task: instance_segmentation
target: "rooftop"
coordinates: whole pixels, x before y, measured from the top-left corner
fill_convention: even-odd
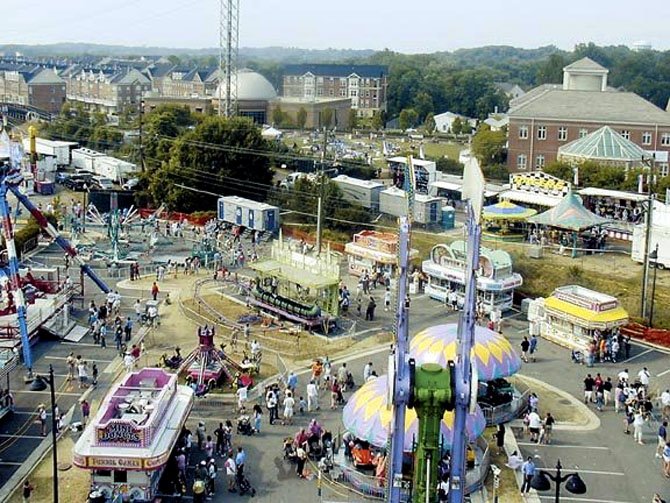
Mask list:
[[[388,67],[381,65],[355,65],[333,64],[292,64],[284,66],[284,75],[303,75],[307,73],[311,73],[316,76],[324,76],[347,77],[353,74],[365,78],[379,78],[388,74]]]
[[[563,70],[566,71],[591,72],[604,73],[610,72],[607,69],[591,59],[587,57],[585,57],[566,66]]]
[[[513,106],[508,113],[510,119],[562,120],[568,121],[603,122],[626,124],[644,124],[664,126],[670,126],[670,113],[661,109],[634,93],[609,91],[599,92],[571,90],[564,90],[558,86],[552,85],[545,85],[531,91],[518,100],[514,100]]]
[[[608,126],[605,126],[585,136],[560,147],[558,151],[559,157],[564,156],[586,160],[595,160],[629,162],[640,162],[642,158],[649,157],[646,151],[633,142],[628,140]]]

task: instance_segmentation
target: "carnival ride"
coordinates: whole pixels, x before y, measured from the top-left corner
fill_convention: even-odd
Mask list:
[[[28,370],[28,374],[32,376],[32,358],[27,321],[26,306],[19,275],[19,265],[14,238],[14,231],[10,216],[10,211],[7,199],[8,191],[16,197],[17,201],[25,207],[35,219],[41,229],[47,233],[65,252],[67,256],[74,260],[80,266],[81,272],[89,277],[104,294],[109,293],[110,289],[102,279],[83,261],[69,241],[62,237],[39,209],[18,188],[23,181],[23,177],[19,169],[4,163],[0,168],[0,218],[2,218],[2,231],[6,245],[9,269],[8,290],[12,294],[15,304],[23,355],[24,365]]]
[[[132,262],[134,260],[124,260],[130,255],[129,242],[127,237],[131,227],[142,225],[142,220],[138,210],[132,206],[128,209],[120,210],[118,207],[116,193],[112,192],[110,195],[110,211],[106,213],[101,214],[95,206],[91,205],[87,208],[85,217],[89,226],[98,226],[106,229],[106,234],[110,241],[110,248],[107,250],[100,250],[96,245],[89,250],[92,254],[94,258],[98,258],[113,263],[117,263]]]
[[[247,377],[242,384],[253,385],[253,380],[250,375],[250,368],[244,368],[224,352],[223,348],[219,351],[214,345],[215,327],[198,327],[197,335],[198,339],[198,346],[184,360],[179,370],[186,374],[187,378],[196,384],[196,395],[200,396],[210,389],[215,385],[220,384],[224,378],[234,383],[237,377],[241,378],[244,373]]]

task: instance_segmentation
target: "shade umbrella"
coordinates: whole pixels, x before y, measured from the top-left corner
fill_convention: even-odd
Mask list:
[[[483,208],[482,218],[488,220],[524,220],[536,214],[537,210],[524,207],[505,200],[492,205],[487,206]]]
[[[489,381],[510,376],[518,372],[521,367],[521,360],[517,353],[506,338],[497,332],[481,326],[476,326],[474,350],[479,381]],[[410,357],[415,359],[417,366],[426,363],[436,363],[446,368],[448,360],[455,361],[457,356],[457,336],[458,324],[452,323],[430,327],[418,333],[410,342]]]
[[[343,410],[343,421],[345,429],[357,437],[379,447],[387,445],[392,416],[392,409],[388,407],[388,377],[384,375],[370,380],[352,395]],[[406,410],[404,451],[410,453],[413,449],[413,443],[418,433],[418,421],[415,409]],[[466,422],[466,428],[469,440],[473,442],[481,435],[486,426],[486,421],[478,405],[475,414],[469,415]],[[452,445],[453,436],[454,412],[445,412],[441,426],[441,434],[444,442],[443,447],[448,448]]]

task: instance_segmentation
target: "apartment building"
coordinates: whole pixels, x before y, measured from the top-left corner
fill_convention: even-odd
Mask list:
[[[511,172],[540,170],[547,164],[556,160],[560,147],[574,140],[582,138],[604,126],[608,126],[649,153],[657,153],[658,159],[667,158],[670,147],[670,114],[634,93],[618,91],[607,86],[608,70],[588,58],[584,58],[564,68],[563,84],[548,84],[537,87],[510,103],[508,138],[509,142],[508,157],[508,167]]]
[[[282,96],[288,98],[298,98],[306,100],[324,98],[349,98],[353,109],[357,110],[359,117],[370,117],[386,111],[387,105],[387,87],[388,67],[379,65],[304,64],[285,65],[282,85]]]
[[[52,69],[39,67],[9,66],[13,69],[0,69],[0,101],[32,106],[51,113],[58,113],[65,101],[66,95],[66,82]]]

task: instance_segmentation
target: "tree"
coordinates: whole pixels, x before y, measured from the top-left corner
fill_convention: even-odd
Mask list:
[[[573,174],[573,169],[572,165],[564,162],[559,161],[555,161],[546,165],[543,169],[545,173],[549,174],[565,181],[572,181],[574,177]]]
[[[432,135],[435,131],[436,127],[434,116],[432,112],[427,115],[425,120],[424,123],[424,128],[426,132],[428,135]]]
[[[296,115],[296,125],[300,130],[304,129],[306,123],[307,117],[307,112],[305,108],[301,107],[298,111]]]
[[[497,164],[504,164],[506,155],[505,148],[507,140],[506,135],[504,131],[492,131],[487,125],[483,125],[474,136],[472,142],[472,151],[480,163],[483,168]]]
[[[553,83],[558,83],[562,82],[563,74],[563,69],[568,63],[563,55],[559,53],[549,55],[549,58],[542,64],[538,68],[536,76],[536,84]]]
[[[353,109],[349,109],[349,129],[353,130],[359,127],[359,119],[357,110]]]
[[[334,116],[334,112],[332,108],[328,107],[325,107],[321,112],[320,118],[321,120],[321,126],[326,127],[330,127],[332,124]]]
[[[284,123],[285,119],[285,114],[281,108],[281,106],[277,104],[273,110],[272,113],[272,117],[273,125],[277,126],[281,126]]]
[[[455,135],[458,135],[463,133],[463,122],[460,117],[461,116],[457,116],[452,122],[451,129],[451,133]]]
[[[203,193],[208,192],[225,195],[237,195],[257,200],[265,200],[273,175],[270,165],[270,147],[262,137],[259,129],[247,118],[205,117],[193,130],[189,130],[177,138],[170,152],[169,160],[152,170],[147,176],[148,187],[147,192],[154,205],[166,204],[170,210],[186,211],[209,210],[215,208],[215,197]],[[184,185],[203,192],[197,194],[177,185]]]
[[[404,109],[400,112],[399,119],[399,123],[400,129],[404,130],[415,127],[418,120],[418,116],[417,112],[413,109],[409,108],[410,109]]]
[[[385,124],[384,120],[384,116],[383,112],[375,112],[372,117],[372,128],[378,130],[383,129]]]

